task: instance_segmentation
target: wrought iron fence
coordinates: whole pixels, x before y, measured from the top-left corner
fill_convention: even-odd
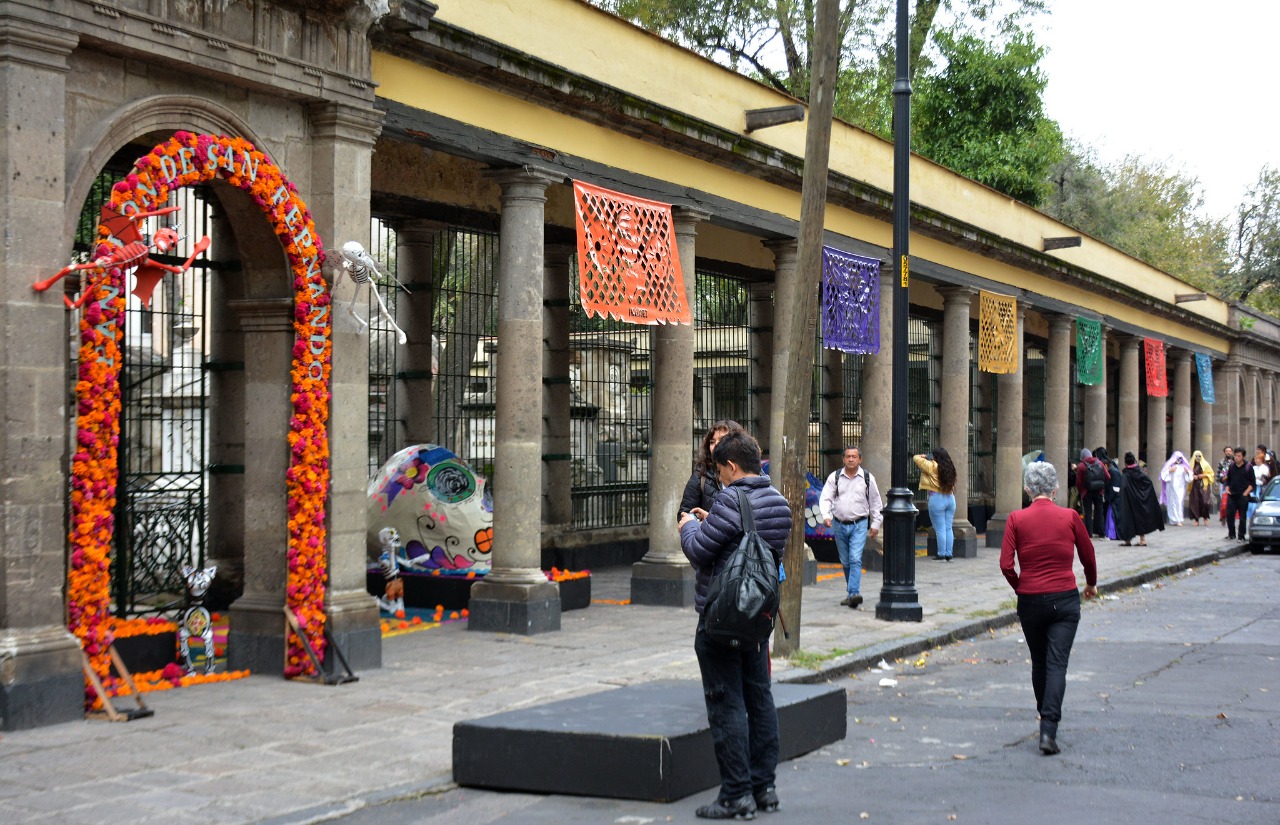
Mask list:
[[[205,367],[211,339],[207,316],[211,270],[217,266],[202,255],[185,273],[164,275],[146,308],[134,294],[127,297],[120,381],[121,402],[116,521],[112,566],[114,610],[120,617],[162,611],[183,599],[182,565],[203,565],[207,542],[208,385]],[[212,234],[212,213],[204,186],[174,191],[166,205],[181,207],[177,220],[183,224],[183,237],[169,255],[152,255],[154,259],[173,265],[185,261],[197,239]],[[129,170],[109,167],[98,177],[82,209],[74,248],[81,260],[89,260],[95,244],[100,206],[109,198],[111,185]],[[147,236],[170,220],[150,217],[139,228]],[[77,348],[73,345],[70,393],[74,401]],[[70,313],[70,333],[74,342],[79,323],[79,313]]]
[[[396,318],[400,291],[393,283],[376,285],[367,293],[365,310],[369,325],[368,430],[368,474],[371,479],[403,443],[403,427],[397,407],[396,377],[398,372],[399,349],[395,331],[379,311],[373,288],[377,288],[390,316]],[[371,240],[369,252],[382,266],[385,272],[394,278],[397,271],[397,233],[391,225],[376,216],[371,221]]]

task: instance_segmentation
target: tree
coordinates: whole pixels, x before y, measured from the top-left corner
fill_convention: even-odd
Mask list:
[[[1223,295],[1228,285],[1221,279],[1225,269],[1227,233],[1222,222],[1203,217],[1203,195],[1197,178],[1169,168],[1166,164],[1129,156],[1112,168],[1103,168],[1090,148],[1072,147],[1050,174],[1051,192],[1043,207],[1048,214],[1196,287]]]
[[[1043,95],[1048,78],[1038,66],[1044,52],[1030,33],[1012,25],[1001,43],[991,43],[971,34],[940,31],[934,37],[945,65],[918,80],[913,109],[913,147],[922,155],[1001,192],[1036,207],[1049,195],[1048,173],[1065,152],[1061,129],[1044,112]]]
[[[927,138],[916,128],[922,147],[934,152],[938,161],[1018,198],[1036,204],[1047,170],[1060,154],[1062,139],[1056,124],[1044,117],[1041,99],[1044,83],[1036,65],[1042,52],[1018,26],[1023,19],[1044,9],[1043,0],[917,0],[910,23],[909,53],[912,81],[921,90],[935,88],[940,96],[964,81],[960,70],[968,70],[971,81],[978,68],[986,68],[994,76],[976,79],[990,92],[1007,85],[1005,113],[1024,102],[1030,110],[1025,127],[982,135],[982,128],[1002,125],[974,117],[963,142],[945,137],[946,125],[941,122]],[[808,95],[816,0],[592,0],[601,7],[802,100]],[[836,29],[840,50],[835,116],[887,138],[892,130],[892,89],[894,81],[893,20],[888,3],[845,0]],[[937,82],[938,66],[952,67],[950,81]],[[938,96],[934,109],[940,113],[947,104]],[[1002,76],[1012,72],[1020,86]],[[989,40],[998,45],[982,48]]]
[[[1230,240],[1231,270],[1222,280],[1231,297],[1270,312],[1280,311],[1280,171],[1264,165],[1255,183],[1238,209]]]

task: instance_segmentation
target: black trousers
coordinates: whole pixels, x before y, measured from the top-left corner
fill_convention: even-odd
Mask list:
[[[1041,732],[1055,737],[1065,691],[1067,669],[1071,650],[1081,614],[1079,593],[1075,589],[1058,593],[1023,595],[1018,596],[1017,612],[1032,661],[1032,683],[1041,720]]]
[[[1229,538],[1245,537],[1247,529],[1247,516],[1249,500],[1249,496],[1244,494],[1236,494],[1228,493],[1226,513],[1226,520]],[[1238,513],[1239,530],[1236,529],[1237,519]]]
[[[1104,491],[1087,491],[1082,498],[1082,514],[1086,529],[1092,537],[1100,537],[1105,535],[1105,509]]]
[[[700,668],[709,724],[721,780],[720,800],[735,799],[749,793],[757,793],[774,784],[779,752],[779,731],[776,710],[772,696],[767,643],[755,648],[732,648],[707,638],[703,619],[700,615],[695,635],[695,651]]]

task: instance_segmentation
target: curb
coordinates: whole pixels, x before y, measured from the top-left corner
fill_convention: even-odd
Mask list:
[[[828,682],[877,665],[880,660],[890,660],[909,657],[924,651],[976,636],[981,633],[1009,626],[1017,622],[1017,611],[1011,610],[985,619],[942,627],[931,633],[920,634],[874,645],[844,657],[833,660],[817,671],[810,671],[799,668],[789,668],[777,678],[778,683],[809,684]],[[1221,549],[1155,567],[1132,575],[1099,581],[1098,588],[1100,594],[1131,588],[1156,579],[1164,578],[1194,567],[1199,567],[1242,554],[1247,550],[1248,544],[1236,543]]]

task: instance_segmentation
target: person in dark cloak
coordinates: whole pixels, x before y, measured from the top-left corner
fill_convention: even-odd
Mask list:
[[[1154,486],[1149,478],[1138,464],[1133,452],[1127,452],[1124,457],[1125,466],[1121,473],[1121,485],[1116,500],[1115,520],[1117,536],[1121,541],[1121,546],[1131,546],[1133,537],[1138,537],[1137,545],[1146,546],[1145,536],[1149,533],[1164,530],[1164,516]]]
[[[1111,540],[1117,538],[1115,529],[1118,491],[1122,483],[1120,466],[1114,459],[1110,459],[1105,447],[1100,446],[1093,451],[1094,457],[1106,467],[1109,474],[1109,478],[1103,494],[1104,531],[1101,537]]]

